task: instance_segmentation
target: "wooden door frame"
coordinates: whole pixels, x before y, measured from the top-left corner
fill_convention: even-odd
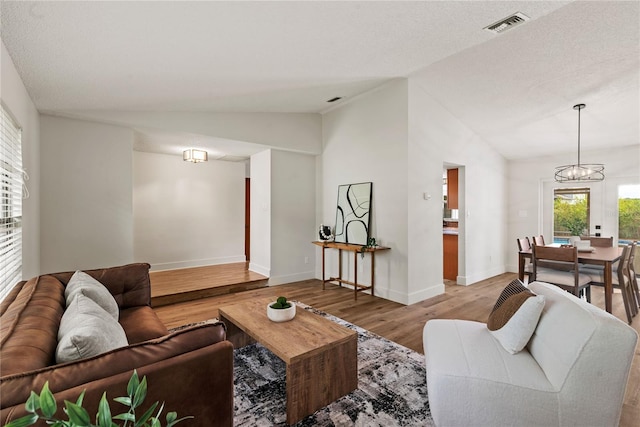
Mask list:
[[[245,178],[245,257],[247,262],[250,261],[250,178]]]

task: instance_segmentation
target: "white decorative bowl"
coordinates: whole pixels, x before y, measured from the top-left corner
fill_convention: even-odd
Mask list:
[[[296,314],[296,307],[294,303],[289,303],[292,305],[288,308],[282,309],[274,309],[270,306],[276,302],[275,300],[267,305],[267,315],[270,320],[276,322],[283,322],[288,321],[294,318]]]

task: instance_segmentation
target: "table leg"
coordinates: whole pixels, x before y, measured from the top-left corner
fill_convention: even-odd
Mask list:
[[[375,251],[373,252],[371,252],[371,296],[374,296],[374,281],[375,261]]]
[[[219,314],[220,321],[224,323],[226,327],[226,339],[232,343],[235,349],[237,349],[257,342],[247,334],[241,329],[223,315]]]
[[[342,249],[338,249],[339,258],[338,271],[338,282],[340,287],[342,287],[342,280],[341,282],[342,276]]]
[[[518,277],[520,281],[524,281],[524,270],[525,258],[523,254],[519,252],[518,261]]]
[[[323,246],[322,249],[322,289],[325,290],[325,253],[326,247]]]
[[[605,262],[604,269],[604,275],[605,281],[604,279],[605,284],[604,288],[605,296],[605,309],[608,313],[612,313],[612,295],[613,291],[612,276],[612,262]]]
[[[357,300],[358,289],[357,282],[358,282],[357,277],[358,268],[357,267],[357,260],[358,252],[355,252],[354,250],[354,299]]]
[[[331,403],[354,390],[358,387],[357,358],[357,335],[353,334],[348,340],[336,345],[326,348],[322,351],[311,356],[298,358],[286,365],[287,424],[294,424],[306,416]]]

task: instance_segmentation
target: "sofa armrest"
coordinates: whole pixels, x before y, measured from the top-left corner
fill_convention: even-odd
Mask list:
[[[124,373],[130,373],[134,369],[164,361],[172,365],[178,363],[172,358],[224,341],[226,337],[226,330],[224,324],[220,322],[199,325],[178,331],[163,337],[123,347],[92,357],[36,370],[0,378],[0,394],[2,398],[1,408],[24,404],[32,390],[39,391],[47,380],[53,394]]]
[[[2,316],[17,297],[25,284],[28,282],[26,281],[19,281],[11,290],[0,303],[0,316]]]
[[[233,427],[233,346],[228,340],[152,363],[139,366],[137,370],[140,377],[147,376],[148,390],[146,399],[137,412],[139,416],[155,402],[165,403],[162,418],[169,412],[176,411],[179,417],[194,416],[186,424],[197,427]],[[133,371],[127,371],[117,375],[92,381],[54,394],[59,408],[57,416],[62,417],[61,404],[65,400],[75,401],[82,391],[86,390],[83,405],[91,415],[97,413],[98,403],[104,391],[107,395],[113,415],[125,412],[125,407],[113,402],[114,398],[126,395],[126,387]],[[22,404],[9,408],[3,409],[0,415],[0,423],[26,415]]]
[[[145,305],[150,306],[151,296],[149,270],[151,266],[147,263],[136,263],[120,266],[100,269],[86,270],[83,271],[102,283],[110,292],[114,297],[120,309],[124,309],[137,306]],[[75,272],[52,273],[51,275],[58,279],[65,287]]]

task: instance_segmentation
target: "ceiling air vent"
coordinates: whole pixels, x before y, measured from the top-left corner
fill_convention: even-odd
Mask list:
[[[510,16],[486,27],[484,29],[497,34],[501,33],[531,19],[523,13],[518,12]]]

